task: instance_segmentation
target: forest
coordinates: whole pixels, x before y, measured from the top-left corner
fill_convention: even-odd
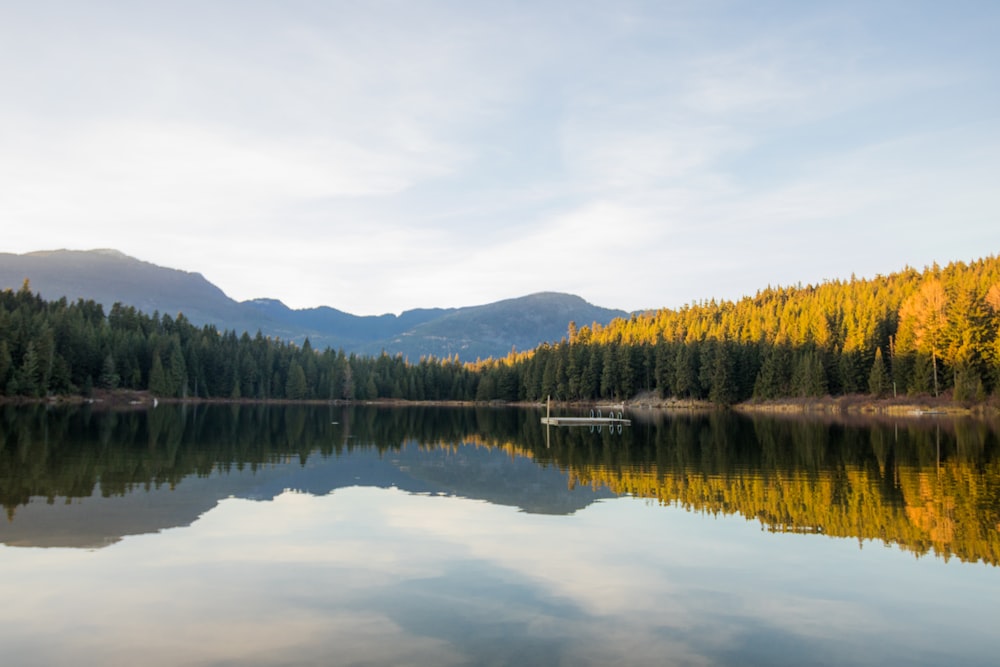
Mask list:
[[[32,292],[28,281],[18,290],[0,291],[0,396],[31,397],[90,394],[96,389],[143,389],[163,398],[202,398],[316,400],[367,400],[384,399],[473,401],[626,400],[644,391],[666,398],[705,400],[722,405],[758,400],[866,394],[876,397],[899,395],[945,395],[959,402],[982,401],[1000,391],[1000,258],[992,258],[912,269],[868,279],[833,280],[816,285],[768,288],[736,301],[706,301],[679,308],[637,313],[604,326],[570,324],[563,340],[496,359],[461,362],[456,358],[346,355],[342,350],[314,349],[308,340],[301,345],[261,335],[192,325],[182,314],[144,313],[118,303],[107,312],[93,300],[47,301]]]

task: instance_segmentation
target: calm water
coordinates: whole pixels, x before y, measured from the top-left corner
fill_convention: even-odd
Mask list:
[[[623,432],[541,427],[537,411],[506,409],[403,409],[235,406],[159,407],[149,412],[103,413],[86,409],[4,408],[0,417],[0,494],[8,519],[0,524],[0,659],[3,665],[884,665],[996,665],[1000,651],[1000,444],[996,431],[974,422],[912,420],[853,425],[712,415],[671,417],[636,414]]]

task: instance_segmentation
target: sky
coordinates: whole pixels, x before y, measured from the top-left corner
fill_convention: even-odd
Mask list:
[[[750,295],[769,286],[817,283],[996,255],[1000,250],[1000,10],[998,2],[534,1],[473,2],[203,1],[0,1],[0,252],[111,248],[155,264],[202,274],[234,299],[277,298],[294,308],[327,305],[359,315],[481,304],[542,291],[572,292],[597,305],[633,311]]]

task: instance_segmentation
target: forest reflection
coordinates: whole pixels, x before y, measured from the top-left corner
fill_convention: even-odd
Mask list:
[[[639,413],[622,433],[584,428],[546,428],[540,424],[541,411],[509,408],[382,407],[378,406],[162,405],[150,411],[100,411],[90,407],[5,406],[0,413],[0,498],[10,521],[17,522],[17,508],[41,497],[51,502],[101,495],[115,496],[182,484],[185,478],[230,470],[249,471],[278,462],[305,462],[312,457],[341,457],[359,449],[391,452],[413,443],[426,450],[454,449],[469,445],[501,450],[565,472],[570,486],[601,488],[707,513],[739,514],[771,531],[813,533],[895,544],[914,553],[1000,564],[1000,453],[996,428],[982,421],[904,419],[897,422],[859,421],[852,423],[769,417],[747,417],[725,412],[693,414]]]

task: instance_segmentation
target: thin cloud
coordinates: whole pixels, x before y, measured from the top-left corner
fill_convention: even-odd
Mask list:
[[[772,283],[886,273],[907,264],[968,258],[997,251],[1000,198],[996,192],[996,48],[988,37],[998,13],[908,7],[902,22],[892,6],[786,7],[780,12],[725,3],[691,6],[592,4],[584,6],[482,7],[433,3],[305,3],[292,6],[161,3],[81,9],[71,2],[43,12],[33,6],[7,7],[0,25],[0,69],[7,99],[0,107],[0,217],[5,221],[5,251],[113,247],[161,265],[202,273],[236,299],[275,296],[295,307],[329,305],[360,314],[395,312],[414,307],[470,305],[541,290],[572,291],[599,305],[632,309],[678,305],[700,298],[734,298]]]

